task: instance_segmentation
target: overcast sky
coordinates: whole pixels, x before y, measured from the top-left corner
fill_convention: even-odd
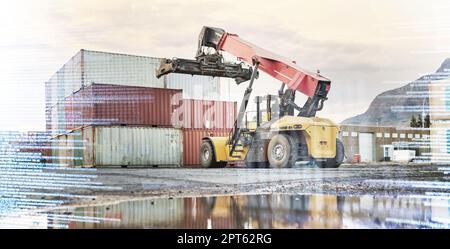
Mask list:
[[[446,0],[438,1],[385,0],[371,1],[358,0],[336,1],[282,1],[174,1],[168,0],[116,1],[112,0],[42,1],[37,0],[23,1],[19,0],[13,1],[0,0],[0,130],[41,130],[45,129],[44,106],[44,82],[72,56],[81,48],[160,57],[179,57],[192,58],[196,50],[198,33],[203,25],[220,27],[243,38],[286,57],[292,58],[302,67],[309,70],[320,69],[321,73],[332,80],[332,89],[325,107],[320,116],[330,117],[338,122],[350,116],[364,112],[374,97],[383,91],[400,86],[437,69],[442,61],[450,55],[450,2]],[[261,77],[255,90],[255,94],[274,93],[280,84],[267,77]],[[240,97],[243,89],[233,88]]]

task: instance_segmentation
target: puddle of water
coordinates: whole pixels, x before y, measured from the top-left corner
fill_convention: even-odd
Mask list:
[[[162,199],[153,199],[123,202],[118,204],[89,207],[68,208],[50,213],[41,213],[38,218],[41,223],[32,222],[34,228],[71,228],[75,229],[86,228],[220,228],[449,228],[450,218],[450,198],[441,198],[422,196],[391,198],[385,197],[361,196],[309,195],[281,195],[256,195],[204,197]]]

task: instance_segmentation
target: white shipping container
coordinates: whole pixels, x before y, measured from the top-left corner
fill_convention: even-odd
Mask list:
[[[241,96],[233,96],[236,94],[231,94],[231,90],[236,88],[238,86],[235,82],[234,80],[227,78],[221,78],[219,79],[220,87],[220,101],[241,101],[239,100],[243,97]]]
[[[102,52],[86,50],[81,50],[60,68],[50,79],[46,84],[46,92],[47,108],[53,106],[57,103],[83,87],[95,83],[112,84],[119,85],[164,88],[165,84],[165,77],[157,79],[154,73],[160,64],[161,58]]]
[[[170,74],[157,79],[155,75],[156,69],[160,66],[161,58],[150,57],[85,50],[80,50],[54,74],[46,84],[46,108],[48,109],[80,89],[93,83],[162,88],[182,89],[184,98],[192,99],[213,100],[230,100],[229,87],[229,83],[223,83],[224,87],[221,87],[220,78],[216,77],[202,76],[194,76],[182,74]]]
[[[83,73],[82,69],[83,61],[83,50],[74,56],[57,72],[58,76],[58,95],[59,99],[63,98],[68,96],[74,92],[80,89],[83,84]]]
[[[180,166],[182,163],[182,133],[180,129],[171,128],[167,128],[119,126],[88,126],[60,136],[55,139],[66,139],[67,153],[54,153],[59,155],[63,154],[73,156],[72,160],[65,161],[68,167],[80,166],[87,167],[116,166],[167,166],[165,165]]]
[[[45,95],[46,103],[46,109],[48,109],[57,104],[57,98],[58,100],[57,91],[57,76],[55,73],[45,84],[45,91],[46,97]]]
[[[206,76],[194,76],[183,74],[170,74],[166,76],[166,87],[173,89],[183,89],[183,98],[186,99],[209,100],[221,100],[221,93],[220,78],[216,77]]]
[[[84,73],[84,80],[85,84],[98,83],[134,86],[151,87],[164,88],[164,78],[157,79],[155,75],[156,69],[160,66],[161,59],[152,57],[131,55],[82,50],[83,51]]]

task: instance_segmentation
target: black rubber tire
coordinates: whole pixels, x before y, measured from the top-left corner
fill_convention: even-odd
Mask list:
[[[227,162],[218,162],[217,163],[216,158],[212,144],[208,141],[204,141],[201,145],[200,152],[200,162],[202,167],[205,168],[223,168],[226,166]]]
[[[278,134],[273,136],[270,141],[268,145],[267,152],[267,157],[271,168],[285,168],[290,166],[289,163],[290,163],[292,147],[289,136],[284,134]]]
[[[344,159],[344,146],[341,140],[340,139],[336,139],[336,154],[335,158],[333,158],[322,160],[316,160],[316,165],[320,168],[338,168],[342,163]]]

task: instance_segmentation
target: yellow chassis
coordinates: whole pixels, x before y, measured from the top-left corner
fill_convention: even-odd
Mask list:
[[[314,117],[306,118],[308,117],[285,116],[274,122],[270,127],[270,131],[273,132],[296,131],[301,131],[305,135],[309,156],[317,159],[320,158],[334,158],[336,154],[336,138],[338,130],[338,125],[329,119]],[[229,153],[232,146],[226,144],[229,137],[204,137],[203,140],[210,141],[212,144],[215,151],[216,159],[219,162],[244,160],[248,151],[248,146],[239,146],[235,149],[239,152],[234,152],[232,157]]]

